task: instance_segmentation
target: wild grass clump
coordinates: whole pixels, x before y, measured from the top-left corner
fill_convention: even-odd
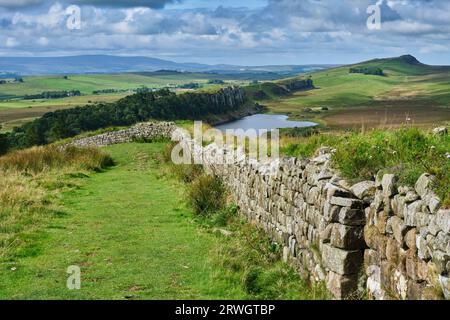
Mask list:
[[[226,189],[221,179],[217,176],[202,174],[188,186],[188,196],[191,204],[196,214],[204,216],[217,212],[224,209],[226,204]]]
[[[233,232],[233,236],[224,238],[214,253],[214,261],[227,271],[218,276],[241,287],[249,299],[262,299],[266,300],[291,299],[300,299],[304,300],[319,299],[329,299],[329,294],[323,284],[313,285],[302,278],[295,269],[281,261],[282,251],[282,247],[273,242],[264,231],[251,224],[243,222],[236,215],[228,224],[228,228]]]
[[[426,172],[437,176],[435,190],[441,198],[446,206],[450,205],[450,161],[449,157],[450,149],[450,135],[436,135],[421,129],[410,127],[395,130],[373,130],[365,133],[355,132],[323,134],[301,139],[294,139],[284,138],[282,152],[291,156],[304,156],[309,157],[321,146],[333,147],[337,150],[333,158],[334,164],[346,178],[357,180],[372,179],[379,171],[396,173],[399,177],[400,183],[413,186],[421,174]]]
[[[81,148],[73,146],[69,146],[64,148],[55,146],[47,146],[43,147],[36,147],[12,152],[0,158],[0,169],[7,171],[15,171],[35,174],[46,171],[71,167],[75,167],[86,170],[99,170],[113,164],[112,158],[106,153],[96,148]]]

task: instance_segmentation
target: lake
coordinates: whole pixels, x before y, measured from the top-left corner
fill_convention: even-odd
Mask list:
[[[245,131],[249,129],[261,130],[260,133],[262,133],[267,130],[268,131],[275,129],[286,128],[303,127],[310,127],[317,126],[317,123],[306,121],[293,121],[289,120],[287,115],[254,114],[254,115],[248,116],[238,120],[226,123],[216,126],[216,128],[224,132],[228,129],[242,129]]]

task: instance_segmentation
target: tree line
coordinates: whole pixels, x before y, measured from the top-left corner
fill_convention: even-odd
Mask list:
[[[142,91],[124,98],[114,103],[105,103],[73,108],[46,113],[42,117],[18,127],[14,128],[12,132],[0,135],[0,154],[5,153],[10,150],[48,144],[64,138],[72,137],[86,131],[91,131],[111,126],[126,126],[152,119],[172,121],[180,119],[197,120],[205,120],[211,115],[224,114],[241,108],[247,100],[243,89],[236,87],[223,88],[215,93],[188,93],[177,95],[167,89],[156,91]]]
[[[81,92],[78,90],[72,90],[68,91],[49,91],[43,92],[39,94],[26,95],[22,98],[25,100],[42,99],[54,99],[70,97],[75,96],[81,96]]]
[[[368,75],[374,75],[383,76],[385,75],[382,69],[378,67],[352,67],[354,68],[350,68],[349,71],[351,73],[358,73]]]

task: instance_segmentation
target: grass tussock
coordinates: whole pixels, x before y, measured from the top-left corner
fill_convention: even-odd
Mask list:
[[[282,142],[282,153],[291,156],[298,156],[311,157],[320,146],[334,147],[337,151],[333,157],[334,164],[346,178],[353,180],[366,179],[372,179],[379,171],[395,173],[399,176],[399,183],[413,186],[422,173],[426,172],[437,176],[434,188],[446,207],[450,205],[450,138],[449,134],[441,135],[434,135],[430,132],[418,128],[406,127],[395,130],[374,130],[366,132],[354,132],[313,135],[305,138],[299,138],[283,137]]]
[[[64,149],[53,146],[33,148],[10,153],[0,158],[0,260],[11,258],[15,255],[31,254],[35,245],[35,231],[39,229],[42,221],[61,214],[55,200],[59,192],[77,187],[78,179],[85,177],[90,171],[102,169],[112,164],[112,160],[109,155],[97,149],[69,147]]]
[[[110,156],[96,148],[81,148],[73,146],[69,146],[65,148],[54,146],[46,146],[44,147],[35,147],[23,150],[12,152],[0,158],[0,170],[7,171],[13,171],[25,173],[37,174],[45,171],[49,171],[57,169],[70,168],[77,168],[83,170],[98,170],[114,164]]]
[[[210,175],[203,174],[196,179],[189,185],[188,192],[188,196],[191,204],[196,214],[201,215],[209,215],[224,209],[226,202],[226,192],[225,187],[222,181],[219,177]]]

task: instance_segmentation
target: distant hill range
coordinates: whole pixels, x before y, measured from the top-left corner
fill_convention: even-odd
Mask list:
[[[132,57],[103,55],[81,55],[79,56],[53,57],[0,57],[0,75],[5,74],[36,75],[61,74],[81,74],[104,73],[143,72],[151,72],[161,70],[169,70],[183,72],[209,72],[221,74],[240,73],[273,73],[285,75],[316,71],[330,67],[333,65],[293,65],[271,66],[246,66],[224,65],[212,65],[193,63],[178,63],[171,61],[154,58],[136,56]]]

